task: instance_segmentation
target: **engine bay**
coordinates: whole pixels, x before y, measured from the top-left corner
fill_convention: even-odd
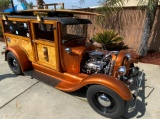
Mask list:
[[[112,54],[117,55],[118,53],[118,51],[113,51],[109,52],[105,51],[101,51],[93,50],[95,51],[90,51],[85,53],[83,60],[81,64],[81,71],[84,73],[88,73],[86,74],[90,75],[94,73],[102,73],[111,75],[112,73],[114,61],[112,59]]]

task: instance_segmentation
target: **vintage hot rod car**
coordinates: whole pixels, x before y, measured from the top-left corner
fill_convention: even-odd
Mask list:
[[[123,51],[111,51],[97,50],[92,43],[86,42],[87,36],[87,25],[92,23],[87,19],[82,19],[75,16],[76,14],[87,15],[99,15],[99,14],[87,12],[78,11],[62,10],[56,10],[40,9],[38,10],[28,10],[16,12],[6,13],[1,13],[1,20],[6,45],[5,54],[5,59],[8,63],[11,69],[14,73],[18,75],[23,74],[29,75],[44,82],[49,84],[54,87],[63,91],[70,92],[75,91],[85,86],[88,88],[86,97],[91,107],[98,113],[106,117],[112,118],[116,118],[121,116],[124,112],[125,108],[125,103],[133,99],[136,105],[136,100],[144,73],[139,71],[139,68],[134,66],[134,62],[132,59],[130,54]],[[135,92],[131,93],[130,86],[133,82],[137,82],[137,86]],[[128,110],[133,111],[135,107],[135,104]],[[137,75],[138,78],[134,79]]]

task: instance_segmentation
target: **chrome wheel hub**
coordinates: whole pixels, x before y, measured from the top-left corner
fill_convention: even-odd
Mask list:
[[[98,97],[98,101],[102,106],[107,107],[111,106],[111,102],[109,98],[108,99],[107,95],[103,94],[100,94]]]
[[[13,60],[13,64],[16,68],[17,67],[17,63],[15,59]]]

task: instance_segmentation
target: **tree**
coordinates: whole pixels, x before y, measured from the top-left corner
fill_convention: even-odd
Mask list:
[[[10,3],[10,0],[0,0],[0,10],[4,10],[8,8]]]
[[[140,56],[145,56],[147,54],[148,48],[148,43],[151,33],[151,32],[153,25],[156,13],[158,6],[158,1],[160,0],[136,0],[138,1],[138,5],[143,6],[147,3],[149,4],[145,7],[146,9],[146,15],[144,25],[142,36],[141,42],[139,48],[137,52]],[[106,12],[110,14],[114,12],[117,7],[120,8],[122,7],[125,1],[129,1],[127,0],[100,0],[104,2],[100,2],[103,4],[103,8],[102,6],[101,11],[105,13],[106,15]],[[80,4],[81,3],[85,2],[85,0],[80,0]]]
[[[28,4],[27,2],[27,9],[32,9],[33,7],[33,2],[29,2]]]
[[[153,25],[156,13],[158,6],[158,1],[160,0],[148,0],[148,4],[146,10],[146,15],[144,25],[142,36],[141,42],[138,50],[138,54],[141,56],[145,56],[147,54],[148,48],[148,43],[151,33],[151,32]],[[139,0],[142,1],[144,0]]]
[[[29,2],[29,3],[25,0],[18,0],[19,2],[24,4],[25,5],[27,9],[29,9],[33,7],[33,2]]]
[[[37,2],[37,8],[40,9],[44,9],[43,5],[45,4],[43,0],[36,0]]]

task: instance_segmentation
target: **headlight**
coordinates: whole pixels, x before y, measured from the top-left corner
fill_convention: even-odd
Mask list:
[[[126,73],[126,67],[125,66],[121,66],[118,70],[118,74],[123,75],[123,77]]]
[[[131,55],[130,54],[126,54],[125,57],[127,57],[128,61],[132,60],[131,59]]]

